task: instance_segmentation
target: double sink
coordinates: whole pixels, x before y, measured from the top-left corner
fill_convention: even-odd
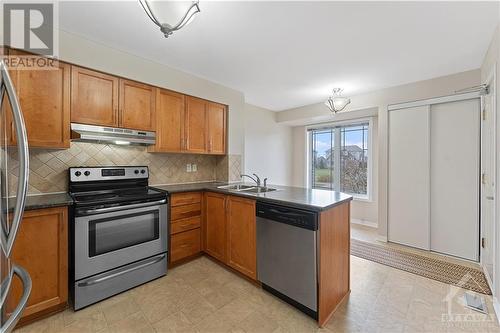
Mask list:
[[[267,187],[250,185],[242,184],[230,184],[232,185],[218,186],[219,189],[223,189],[231,191],[250,193],[263,193],[268,192],[275,191],[278,189]]]

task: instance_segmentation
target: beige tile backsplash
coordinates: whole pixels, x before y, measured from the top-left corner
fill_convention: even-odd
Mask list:
[[[148,153],[147,148],[139,146],[122,146],[90,143],[72,142],[70,149],[62,150],[30,149],[30,167],[29,190],[30,194],[67,191],[68,179],[68,168],[75,166],[113,166],[142,165],[149,166],[150,174],[150,184],[169,184],[221,180],[235,180],[235,174],[239,175],[239,170],[235,171],[234,168],[241,168],[241,156],[234,155],[219,157],[206,155]],[[17,149],[9,148],[9,189],[11,194],[15,193],[17,185],[18,163]],[[197,172],[186,172],[186,166],[188,164],[197,164]]]

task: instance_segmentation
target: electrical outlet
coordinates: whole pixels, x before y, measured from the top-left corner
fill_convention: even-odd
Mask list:
[[[191,164],[186,164],[186,172],[192,172],[192,168]]]
[[[192,164],[192,172],[197,172],[197,164]]]

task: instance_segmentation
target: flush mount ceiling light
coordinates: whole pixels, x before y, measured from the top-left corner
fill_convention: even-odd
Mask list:
[[[351,101],[349,98],[343,97],[342,98],[341,94],[343,90],[342,88],[334,88],[332,92],[332,95],[325,101],[325,105],[329,108],[331,112],[336,113],[342,111]]]
[[[200,12],[199,1],[155,1],[154,4],[146,0],[138,0],[150,19],[158,26],[166,38],[173,34],[173,32],[179,30],[191,22],[194,17],[194,15]],[[157,14],[161,12],[161,18],[163,22],[177,22],[176,24],[162,23],[158,17],[154,14],[154,10]]]

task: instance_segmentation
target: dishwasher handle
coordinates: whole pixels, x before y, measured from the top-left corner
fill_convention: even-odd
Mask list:
[[[258,218],[286,224],[315,231],[318,230],[318,215],[316,212],[293,208],[277,205],[265,203],[258,203],[256,205],[256,215]]]

